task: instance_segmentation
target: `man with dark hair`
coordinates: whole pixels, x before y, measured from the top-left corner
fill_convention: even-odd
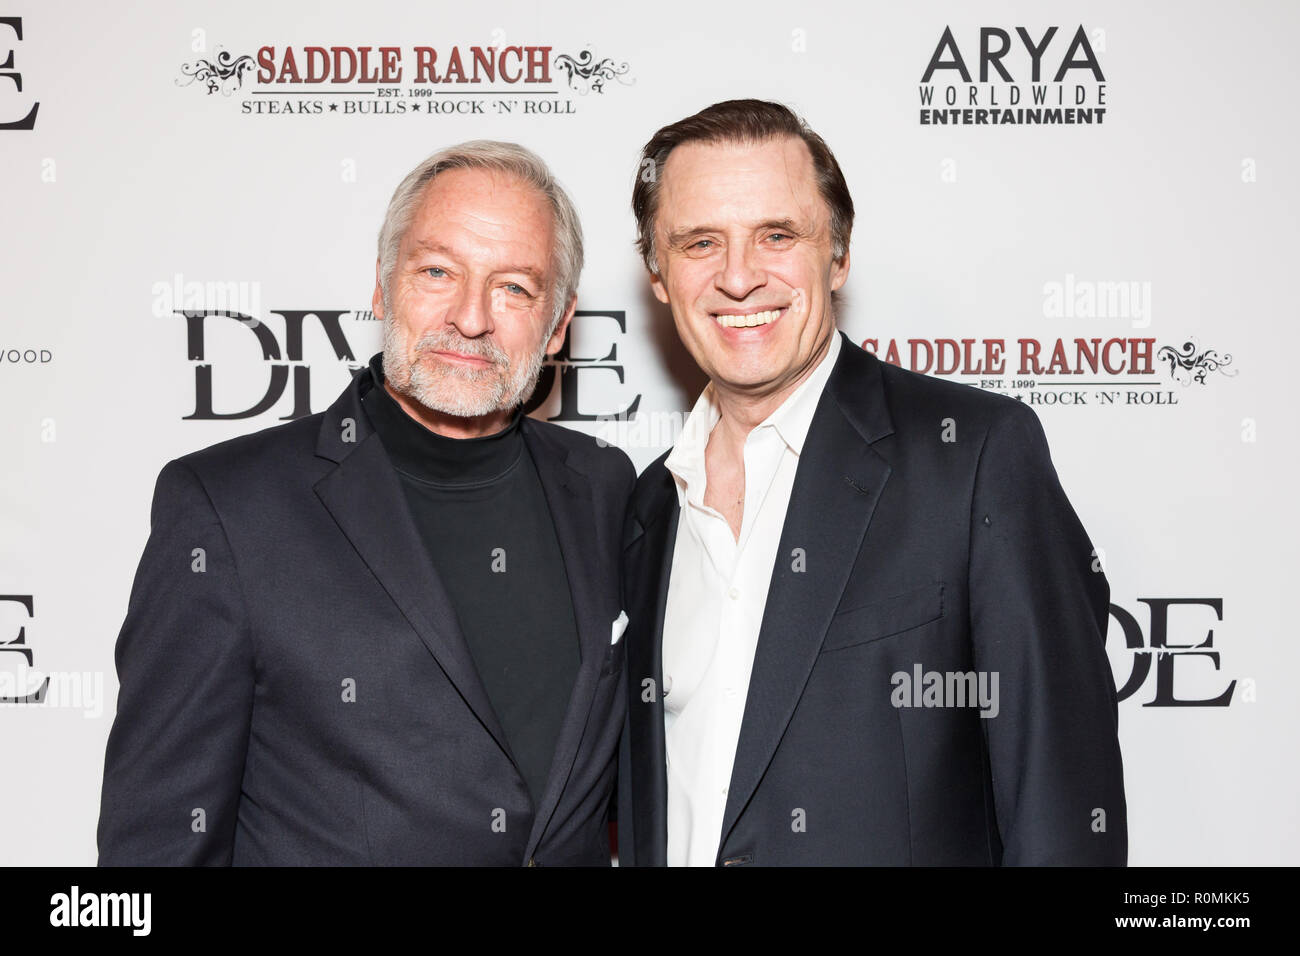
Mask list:
[[[832,298],[848,278],[853,206],[843,174],[826,144],[785,106],[742,99],[717,104],[657,132],[646,145],[633,200],[640,245],[655,296],[670,306],[679,337],[710,380],[673,449],[643,472],[634,494],[625,543],[629,712],[619,762],[619,844],[623,865],[917,864],[921,865],[1124,864],[1128,842],[1115,688],[1103,646],[1110,591],[1090,542],[1059,482],[1034,411],[1015,400],[887,365],[837,332]]]
[[[185,456],[164,467],[155,492],[152,527],[115,653],[121,687],[107,750],[98,836],[101,864],[301,865],[610,865],[607,821],[623,712],[619,545],[635,473],[627,456],[584,435],[521,416],[545,357],[559,350],[573,315],[583,255],[581,229],[571,202],[540,158],[515,144],[477,141],[436,152],[408,175],[393,194],[379,239],[373,309],[384,324],[384,347],[327,411]]]

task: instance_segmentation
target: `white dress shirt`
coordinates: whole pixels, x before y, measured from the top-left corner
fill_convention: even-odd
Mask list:
[[[722,514],[704,504],[706,487],[705,448],[719,417],[712,383],[703,390],[665,464],[677,485],[680,513],[665,611],[663,658],[667,775],[667,861],[670,866],[714,866],[761,623],[775,560],[795,560],[777,553],[800,455],[812,418],[841,347],[837,331],[824,358],[781,406],[747,435],[744,447],[745,488],[743,516],[738,540]]]

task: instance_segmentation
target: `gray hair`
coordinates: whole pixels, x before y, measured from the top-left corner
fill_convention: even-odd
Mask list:
[[[391,311],[391,285],[400,247],[425,187],[438,174],[451,169],[478,169],[507,174],[539,190],[549,202],[554,216],[555,233],[553,302],[552,333],[570,301],[576,294],[583,263],[583,239],[580,221],[571,200],[545,163],[537,154],[518,144],[487,140],[474,140],[446,148],[429,156],[405,177],[396,189],[389,203],[378,240],[380,286],[386,314]]]

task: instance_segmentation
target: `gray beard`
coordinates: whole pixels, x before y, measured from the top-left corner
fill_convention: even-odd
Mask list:
[[[418,343],[417,353],[432,349],[446,349],[480,357],[492,363],[490,368],[470,368],[448,365],[431,366],[407,359],[404,341],[396,331],[393,320],[387,317],[383,323],[383,363],[385,379],[393,389],[434,411],[460,418],[474,418],[512,410],[528,398],[536,387],[545,355],[545,342],[526,362],[512,368],[507,354],[496,344],[485,339],[466,339],[450,329],[424,335]]]

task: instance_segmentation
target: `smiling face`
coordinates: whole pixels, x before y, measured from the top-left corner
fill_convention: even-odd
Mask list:
[[[543,358],[560,350],[575,302],[570,301],[554,328],[555,238],[554,215],[542,192],[510,176],[479,169],[454,169],[440,173],[427,185],[402,240],[391,282],[391,299],[386,306],[378,280],[371,302],[377,316],[384,320],[384,367],[386,384],[404,409],[433,430],[459,438],[489,434],[507,425],[513,409],[528,397],[536,383]]]
[[[659,274],[651,278],[655,296],[671,306],[679,337],[719,392],[754,399],[782,399],[803,380],[823,355],[835,330],[830,297],[847,279],[849,259],[833,260],[829,208],[818,190],[811,155],[801,139],[782,137],[751,144],[690,142],[673,149],[664,164],[654,228]]]

